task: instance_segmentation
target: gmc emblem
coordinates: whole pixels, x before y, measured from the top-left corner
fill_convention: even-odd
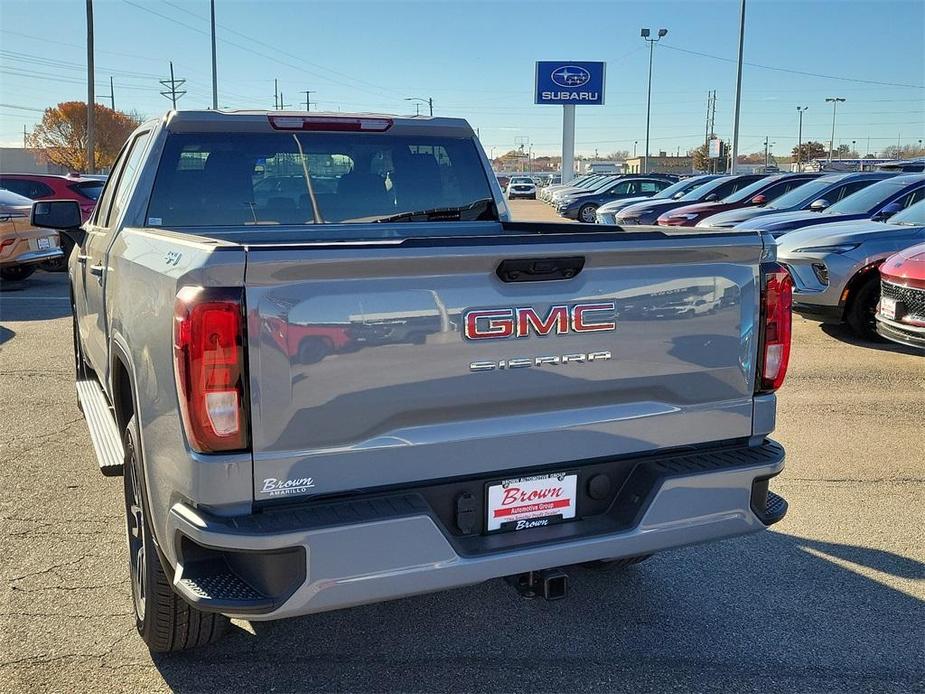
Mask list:
[[[560,335],[571,332],[578,333],[614,331],[616,326],[614,318],[615,302],[606,302],[551,306],[546,316],[541,316],[533,307],[522,307],[476,310],[471,310],[464,313],[463,320],[465,337],[470,340],[517,338],[526,337],[533,333],[539,336],[547,336],[554,333]]]

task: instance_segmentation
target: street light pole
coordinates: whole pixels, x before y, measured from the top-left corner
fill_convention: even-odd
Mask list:
[[[798,141],[797,156],[797,165],[798,171],[802,171],[802,128],[803,112],[808,109],[808,105],[803,107],[798,106],[797,109],[799,116]]]
[[[645,149],[643,173],[649,173],[650,139],[651,92],[654,47],[657,42],[669,32],[666,28],[659,29],[656,38],[649,38],[651,33],[649,28],[641,28],[640,36],[649,44],[650,50],[648,72],[647,104]]]
[[[210,4],[211,14],[211,47],[212,69],[212,106],[213,110],[218,110],[217,75],[216,35],[215,26],[215,0],[211,0]]]
[[[432,118],[433,114],[433,99],[431,98],[423,99],[425,98],[411,97],[407,97],[403,99],[406,101],[411,101],[415,102],[416,108],[416,115],[419,115],[419,103],[427,103],[429,110],[429,114]]]
[[[837,104],[840,102],[845,102],[846,98],[836,97],[826,98],[825,102],[831,102],[833,105],[833,110],[832,127],[830,141],[830,147],[829,152],[828,161],[830,164],[833,158],[834,143],[834,139],[836,123]]]
[[[730,173],[735,174],[737,170],[737,163],[739,140],[739,128],[741,104],[741,95],[742,77],[744,53],[744,43],[746,4],[745,0],[741,0],[740,13],[740,25],[737,64],[737,72],[736,89],[734,109],[734,121],[732,145],[730,168]]]

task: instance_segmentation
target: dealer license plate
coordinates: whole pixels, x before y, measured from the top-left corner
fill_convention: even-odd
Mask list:
[[[46,237],[41,237],[37,239],[38,249],[42,250],[50,248],[50,239]]]
[[[565,520],[574,519],[576,515],[577,473],[561,473],[505,480],[489,486],[487,492],[487,531],[523,530],[551,525]]]
[[[895,298],[887,297],[882,297],[880,303],[880,312],[883,317],[892,320],[896,320],[897,308],[897,301]]]

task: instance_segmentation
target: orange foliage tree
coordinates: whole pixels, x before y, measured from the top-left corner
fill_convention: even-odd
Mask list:
[[[74,171],[89,171],[86,149],[87,141],[87,106],[85,102],[71,101],[61,103],[45,110],[41,122],[37,124],[28,139],[29,146],[43,150],[43,154],[49,161]],[[121,147],[131,133],[141,122],[137,116],[114,110],[96,103],[94,110],[95,132],[95,170],[108,169],[113,163]]]

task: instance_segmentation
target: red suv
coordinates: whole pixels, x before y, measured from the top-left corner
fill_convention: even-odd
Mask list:
[[[0,174],[0,187],[34,200],[49,199],[71,199],[79,202],[84,221],[89,218],[101,193],[105,180],[73,174],[65,175],[21,173],[23,174]]]

